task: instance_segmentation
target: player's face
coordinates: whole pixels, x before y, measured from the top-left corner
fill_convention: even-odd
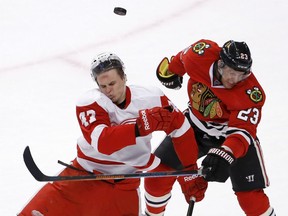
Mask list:
[[[249,76],[243,72],[239,71],[237,71],[233,69],[226,65],[224,67],[220,69],[222,73],[222,77],[221,81],[223,85],[225,88],[229,89],[233,88],[236,84],[245,79]]]
[[[117,71],[117,69],[112,69],[105,72],[104,72],[97,76],[97,81],[100,91],[103,93],[112,100],[113,103],[118,104],[122,103],[125,99],[126,95],[126,82],[125,78],[121,78]]]

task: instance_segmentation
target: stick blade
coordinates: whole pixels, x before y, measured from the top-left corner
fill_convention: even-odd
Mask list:
[[[31,152],[29,146],[26,146],[25,151],[24,149],[23,157],[25,164],[27,168],[34,178],[38,181],[47,181],[46,177],[48,177],[42,173],[40,169],[39,169],[35,163],[33,158],[31,154]]]

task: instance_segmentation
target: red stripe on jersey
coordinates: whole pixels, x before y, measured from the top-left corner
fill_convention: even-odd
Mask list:
[[[135,145],[136,141],[135,128],[135,124],[130,124],[126,125],[120,125],[109,127],[104,128],[102,131],[98,141],[98,151],[104,154],[110,155],[111,154],[127,146],[131,145]]]
[[[121,165],[125,163],[123,163],[110,161],[100,160],[90,157],[86,156],[81,150],[77,144],[77,156],[80,158],[91,161],[97,163],[109,165]]]

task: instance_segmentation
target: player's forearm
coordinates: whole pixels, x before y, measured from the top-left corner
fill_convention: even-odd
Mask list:
[[[247,152],[248,150],[249,145],[246,140],[239,135],[231,135],[233,136],[229,136],[225,141],[222,146],[225,148],[225,146],[229,148],[232,152],[231,153],[237,158],[243,157]]]
[[[121,125],[109,127],[104,128],[99,137],[98,142],[98,151],[104,154],[108,154],[109,155],[125,147],[130,145],[134,145],[136,142],[135,129],[135,125],[133,124],[128,124],[126,125]]]

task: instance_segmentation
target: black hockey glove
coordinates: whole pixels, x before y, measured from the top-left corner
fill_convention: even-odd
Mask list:
[[[204,178],[208,181],[224,182],[228,179],[229,175],[229,170],[230,166],[235,160],[235,158],[232,153],[229,152],[222,148],[211,148],[208,152],[207,156],[206,156],[202,162],[202,166],[205,168],[209,168],[209,170]]]
[[[182,86],[183,81],[183,77],[179,76],[176,74],[171,73],[168,69],[169,65],[169,61],[167,57],[164,57],[158,66],[156,72],[157,77],[160,82],[166,87],[170,89],[180,89]],[[171,60],[173,58],[172,56]]]

